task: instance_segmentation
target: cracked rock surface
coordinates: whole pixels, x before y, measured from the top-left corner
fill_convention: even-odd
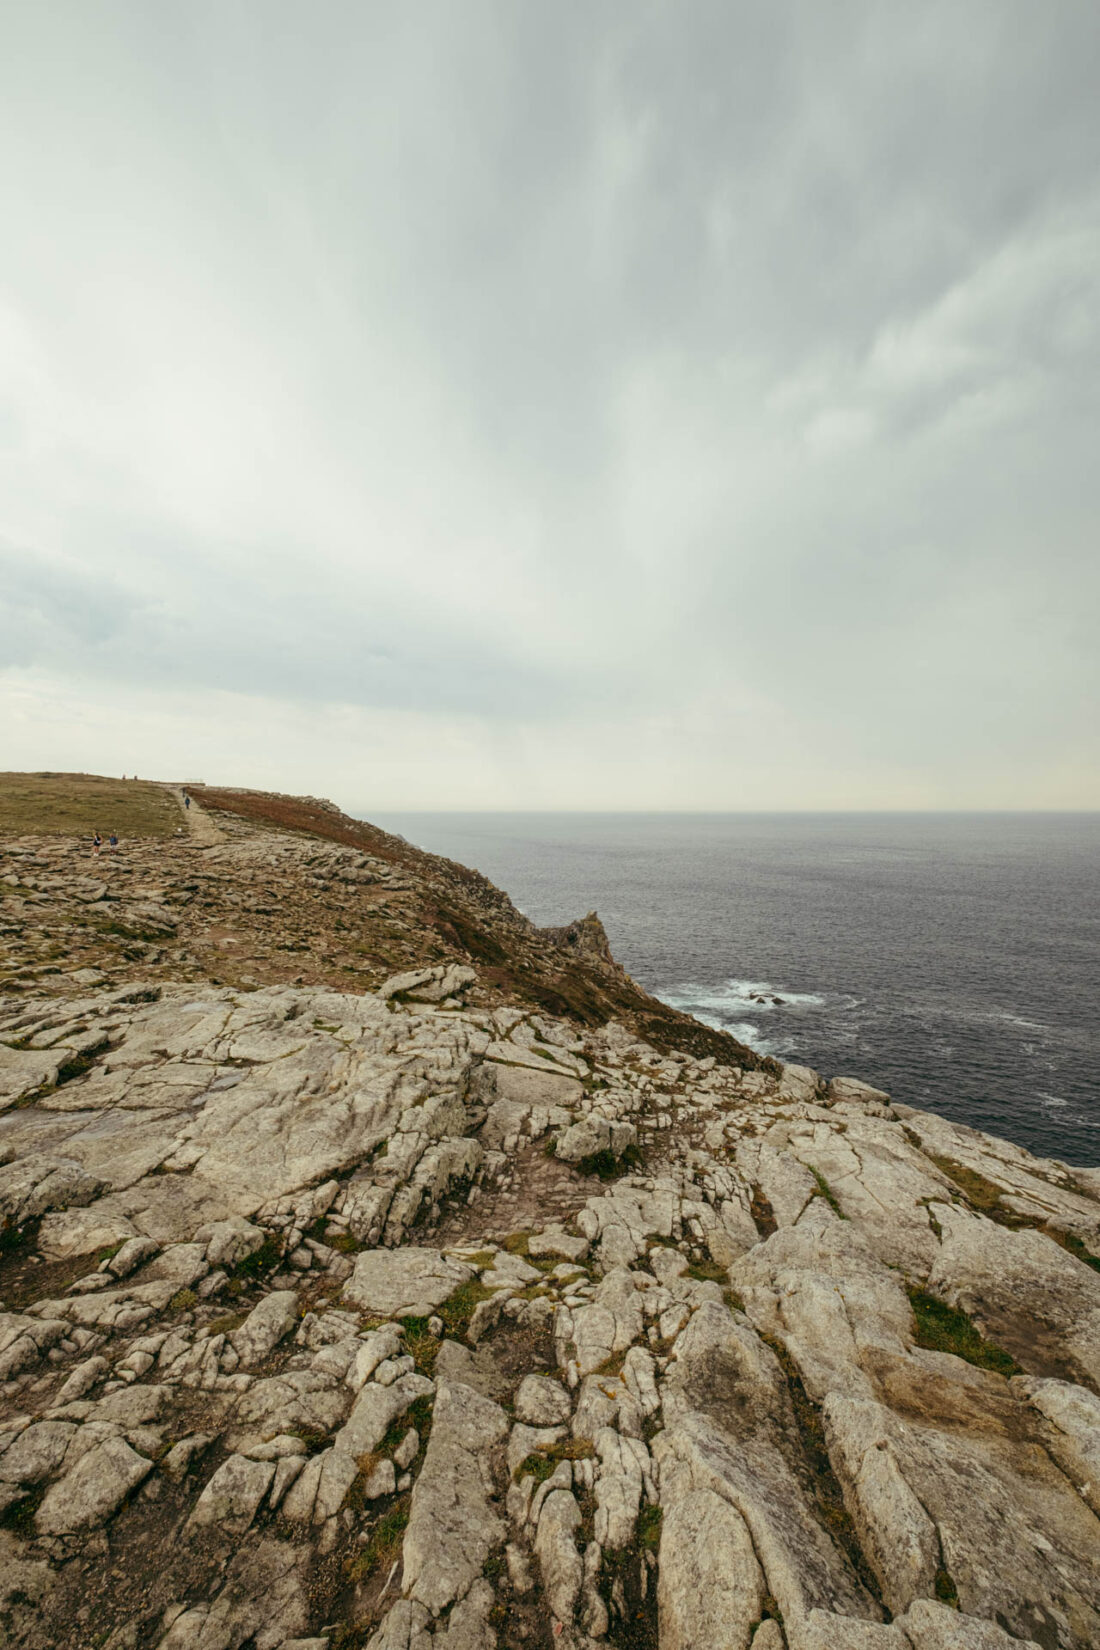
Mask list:
[[[657,1010],[611,960],[595,920],[541,936],[480,880],[304,800],[196,792],[208,827],[181,844],[131,845],[126,869],[79,860],[75,845],[43,837],[6,843],[1,883],[10,965],[0,1007],[0,1628],[16,1650],[519,1650],[519,1646],[685,1650],[1094,1650],[1100,1635],[1100,1178],[897,1103],[857,1080],[761,1061],[727,1037]],[[26,962],[62,917],[116,906],[117,928],[97,970],[77,928],[71,969]],[[333,957],[266,967],[257,935],[279,933],[278,887],[285,886],[286,942],[314,925],[363,964],[340,980]],[[216,947],[230,916],[254,952],[243,980]]]

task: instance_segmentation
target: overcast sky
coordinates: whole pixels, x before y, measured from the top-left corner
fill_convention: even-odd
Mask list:
[[[0,767],[140,772],[326,794],[355,811],[411,808],[1099,807],[1100,9],[1093,0],[831,0],[365,3],[0,1]]]

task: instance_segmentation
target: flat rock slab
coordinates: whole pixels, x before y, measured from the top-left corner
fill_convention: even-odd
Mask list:
[[[475,1269],[429,1248],[408,1247],[397,1250],[374,1250],[356,1256],[353,1274],[343,1288],[343,1299],[360,1310],[384,1318],[429,1315],[457,1289],[475,1276]]]
[[[465,1385],[439,1383],[433,1428],[421,1472],[413,1491],[409,1521],[403,1545],[403,1585],[407,1595],[436,1613],[467,1594],[493,1548],[502,1542],[507,1528],[492,1506],[493,1482],[487,1454],[505,1435],[508,1424],[503,1409]]]

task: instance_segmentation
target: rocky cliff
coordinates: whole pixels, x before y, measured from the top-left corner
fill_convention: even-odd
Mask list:
[[[509,1650],[538,1646],[753,1650],[1083,1650],[1100,1642],[1100,1172],[1065,1166],[896,1103],[858,1081],[767,1061],[653,1001],[613,962],[597,919],[539,932],[483,879],[309,800],[206,791],[174,836],[136,840],[97,860],[66,837],[7,837],[0,872],[0,1219],[0,1622],[12,1646],[169,1650]]]

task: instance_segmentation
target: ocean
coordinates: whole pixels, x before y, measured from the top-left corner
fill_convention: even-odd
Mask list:
[[[480,869],[537,924],[561,924],[596,908],[618,959],[647,990],[760,1050],[832,1074],[857,1075],[902,1100],[1018,1142],[1034,1153],[1080,1164],[1100,1164],[1100,1035],[1100,814],[728,814],[371,814],[372,821],[426,849]]]

